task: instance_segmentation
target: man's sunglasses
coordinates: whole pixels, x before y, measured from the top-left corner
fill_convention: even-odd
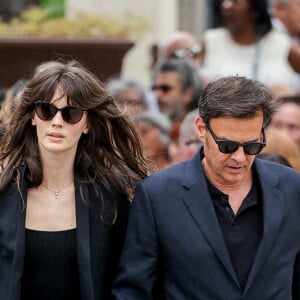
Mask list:
[[[178,58],[186,58],[184,57],[191,55],[189,56],[195,57],[199,55],[201,51],[201,46],[197,44],[189,48],[183,48],[175,50],[173,54],[173,57]]]
[[[54,105],[47,102],[46,102],[39,101],[34,104],[35,106],[35,111],[37,115],[41,120],[48,121],[52,120],[59,110],[61,113],[61,115],[64,121],[70,124],[75,124],[79,122],[82,118],[84,110],[84,109],[81,108],[76,106],[66,106],[60,109],[55,106]]]
[[[241,146],[242,146],[245,153],[249,155],[255,155],[259,153],[266,145],[265,133],[263,128],[262,127],[263,142],[252,142],[240,143],[235,141],[223,139],[218,139],[208,123],[207,122],[206,127],[211,134],[214,140],[218,146],[220,152],[227,154],[234,153]]]
[[[171,91],[171,90],[175,88],[169,85],[163,84],[160,85],[153,85],[152,88],[153,91],[157,90],[161,90],[163,93],[167,93]]]

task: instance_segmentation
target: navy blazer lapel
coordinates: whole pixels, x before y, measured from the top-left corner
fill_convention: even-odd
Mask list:
[[[75,187],[76,209],[76,221],[77,255],[78,267],[80,278],[80,283],[81,295],[82,299],[89,299],[93,300],[94,298],[91,269],[90,244],[90,232],[89,223],[90,219],[88,207],[84,204],[80,194],[79,183],[75,180]],[[88,188],[86,185],[84,188],[84,194],[88,195],[89,192]],[[87,196],[87,199],[90,199],[89,196]]]
[[[183,192],[183,200],[188,210],[192,217],[198,225],[201,231],[209,244],[218,257],[225,268],[239,287],[240,285],[233,267],[224,241],[223,236],[207,186],[205,176],[201,164],[199,151],[191,160],[187,162],[186,166],[183,186],[185,190]]]
[[[244,293],[246,293],[249,288],[260,271],[263,265],[270,253],[281,225],[282,219],[283,210],[284,202],[284,197],[280,190],[276,186],[278,182],[276,178],[268,171],[261,161],[257,160],[256,159],[255,164],[261,185],[262,189],[263,213],[263,236],[260,242],[251,268],[249,274],[247,282],[245,288]]]

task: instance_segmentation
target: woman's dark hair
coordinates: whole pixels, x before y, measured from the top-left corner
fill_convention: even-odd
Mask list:
[[[271,18],[268,7],[268,1],[266,0],[247,0],[252,7],[256,15],[256,30],[258,38],[262,37],[263,36],[270,31],[272,27]],[[215,3],[215,19],[219,21],[217,21],[217,25],[221,26],[225,26],[221,16],[221,11],[220,7],[222,2],[221,0],[214,0],[219,6],[217,11],[216,7],[217,5]]]
[[[27,167],[26,177],[30,187],[39,186],[43,180],[43,173],[37,138],[36,128],[31,123],[34,113],[34,103],[38,101],[50,102],[58,86],[67,98],[67,102],[87,110],[87,120],[89,127],[89,132],[82,135],[79,141],[75,158],[74,173],[77,180],[92,183],[96,191],[96,185],[101,184],[109,191],[113,193],[120,193],[129,198],[136,181],[146,176],[148,172],[147,165],[142,153],[142,148],[138,134],[133,125],[125,116],[116,104],[115,100],[108,94],[103,85],[97,77],[82,66],[77,62],[73,61],[65,64],[58,62],[35,75],[28,83],[21,94],[19,104],[16,109],[1,144],[0,159],[2,170],[0,181],[0,190],[4,189],[11,181],[16,180],[19,185],[23,164]]]
[[[257,15],[256,23],[257,25],[257,33],[259,37],[261,37],[270,31],[272,27],[271,18],[269,12],[267,0],[248,0],[252,6],[254,10]]]

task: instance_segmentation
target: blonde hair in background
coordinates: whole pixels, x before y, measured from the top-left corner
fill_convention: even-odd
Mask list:
[[[276,152],[283,156],[295,170],[300,171],[300,153],[298,148],[295,142],[283,131],[274,128],[268,127],[265,132],[266,136],[267,145],[266,146],[262,151],[261,153],[265,153]]]

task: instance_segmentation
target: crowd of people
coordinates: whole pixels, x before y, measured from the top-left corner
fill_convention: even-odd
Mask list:
[[[0,94],[1,105],[0,162],[0,298],[4,300],[70,300],[110,299],[121,300],[168,299],[191,299],[300,300],[300,49],[300,0],[210,0],[207,5],[214,19],[201,38],[180,29],[155,48],[155,60],[151,69],[151,85],[145,88],[137,79],[119,77],[109,78],[103,82],[77,61],[48,61],[36,66],[31,78],[19,80]]]

